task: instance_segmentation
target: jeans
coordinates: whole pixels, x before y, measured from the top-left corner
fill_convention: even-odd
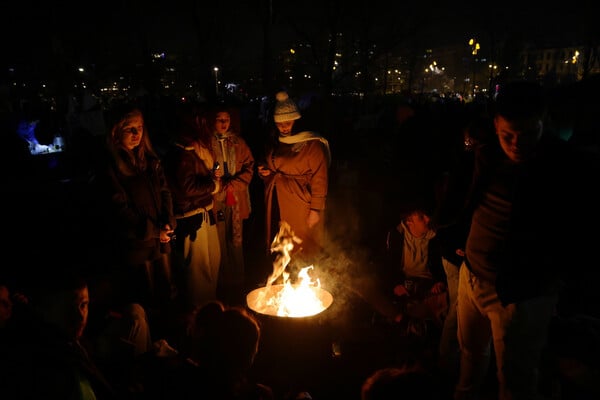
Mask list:
[[[475,399],[488,370],[490,355],[490,344],[492,344],[496,359],[497,375],[500,400],[537,399],[538,366],[547,337],[547,331],[557,303],[557,294],[541,296],[503,307],[499,300],[494,283],[478,279],[463,263],[460,272],[457,309],[458,323],[458,336],[461,352],[459,380],[455,392],[455,399]]]

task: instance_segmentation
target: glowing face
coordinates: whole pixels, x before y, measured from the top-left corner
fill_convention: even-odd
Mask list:
[[[499,143],[502,149],[509,159],[516,163],[520,163],[530,158],[533,154],[541,137],[543,124],[539,118],[532,118],[514,121],[510,121],[501,116],[496,116],[494,120],[495,129],[499,139]]]
[[[121,126],[120,132],[121,142],[123,146],[129,150],[133,149],[139,145],[142,139],[144,131],[144,119],[140,116],[134,116],[127,119]]]
[[[275,122],[276,126],[279,131],[280,135],[285,136],[289,136],[291,133],[295,120],[290,120],[292,121]]]
[[[430,217],[420,212],[416,212],[411,215],[407,218],[406,224],[409,228],[412,235],[418,238],[423,237],[429,230]]]
[[[222,135],[223,135],[229,131],[231,121],[229,112],[218,112],[215,117],[215,129],[217,134]]]
[[[83,332],[87,324],[89,303],[89,296],[88,287],[75,290],[67,320],[67,327],[71,328],[73,333],[76,338],[80,338],[83,334]]]

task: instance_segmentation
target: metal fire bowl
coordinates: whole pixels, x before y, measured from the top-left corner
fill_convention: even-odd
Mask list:
[[[302,317],[284,316],[277,316],[277,308],[274,306],[265,306],[267,300],[278,294],[284,287],[283,283],[276,285],[272,285],[269,287],[263,287],[253,290],[247,294],[246,299],[247,304],[250,309],[257,313],[280,318],[306,318],[311,316]],[[333,299],[332,294],[326,290],[319,287],[312,287],[313,290],[323,306],[323,308],[320,312],[312,315],[317,315],[331,306]]]

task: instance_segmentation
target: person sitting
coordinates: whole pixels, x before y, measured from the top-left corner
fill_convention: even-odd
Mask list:
[[[43,280],[33,286],[28,293],[30,299],[26,308],[22,309],[11,336],[11,345],[3,354],[2,360],[3,368],[9,374],[2,374],[0,385],[3,389],[3,399],[33,399],[37,398],[76,399],[116,399],[118,394],[89,354],[83,340],[83,334],[87,325],[89,300],[87,282],[77,274],[63,274],[55,271],[55,277]]]
[[[225,306],[218,301],[208,303],[199,309],[186,335],[195,342],[183,347],[188,362],[179,365],[179,369],[168,371],[168,379],[174,379],[165,386],[169,391],[169,395],[181,399],[196,399],[207,393],[217,394],[219,399],[251,400],[274,400],[274,392],[270,386],[254,381],[250,372],[259,349],[261,330],[259,322],[247,309],[240,306]]]
[[[441,323],[447,310],[446,279],[442,263],[441,247],[436,236],[436,231],[431,226],[430,214],[423,206],[409,206],[407,210],[401,213],[400,223],[387,231],[385,246],[383,253],[383,281],[388,293],[393,293],[393,301],[400,306],[401,314],[397,317],[397,321],[405,316],[431,320]]]
[[[370,374],[363,382],[361,386],[361,400],[382,400],[403,399],[410,400],[414,399],[425,400],[440,400],[445,399],[439,389],[440,386],[438,376],[430,372],[426,369],[420,366],[391,366],[377,369]]]
[[[145,309],[138,303],[130,303],[117,310],[113,310],[103,315],[104,319],[103,323],[99,323],[94,329],[88,329],[88,335],[89,347],[97,364],[118,391],[133,395],[145,392],[144,383],[145,365],[151,357],[155,357],[159,349],[154,347],[160,345],[160,341],[153,343],[151,336],[151,330]]]
[[[600,375],[600,319],[596,316],[584,314],[577,314],[573,315],[555,315],[551,320],[548,331],[548,341],[543,353],[540,371],[542,393],[547,396],[551,395],[557,388],[565,399],[585,399],[600,398],[600,386],[598,382]]]

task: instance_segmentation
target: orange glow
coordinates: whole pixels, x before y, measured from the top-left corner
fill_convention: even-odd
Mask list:
[[[283,317],[304,317],[318,314],[330,306],[333,300],[330,293],[320,288],[320,280],[311,278],[309,271],[313,269],[312,265],[302,268],[298,274],[297,283],[292,284],[289,274],[285,269],[292,258],[290,254],[294,247],[294,243],[301,243],[300,239],[296,237],[287,222],[282,222],[278,233],[271,246],[271,252],[277,254],[273,263],[273,273],[268,277],[266,287],[254,290],[247,295],[247,303],[250,308],[260,313]],[[284,284],[278,285],[272,285],[282,275]]]

